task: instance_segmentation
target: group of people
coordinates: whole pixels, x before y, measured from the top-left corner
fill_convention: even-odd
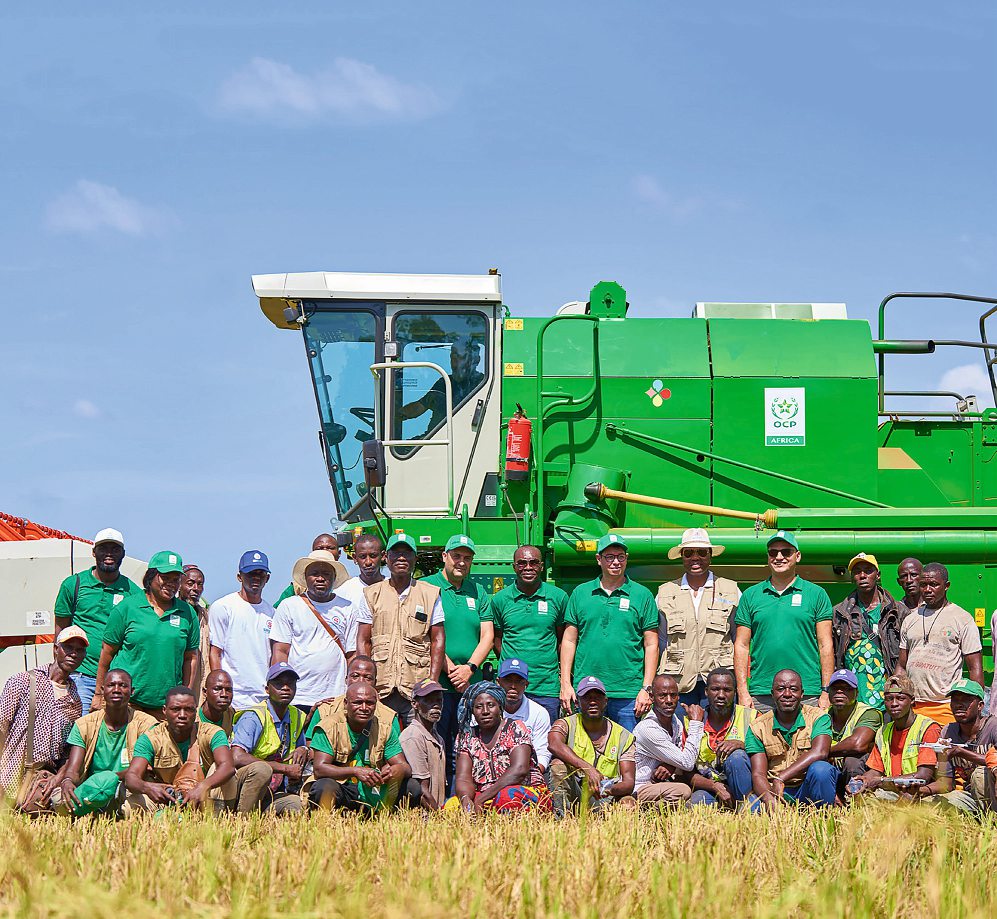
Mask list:
[[[876,556],[860,552],[847,564],[855,589],[835,607],[824,589],[796,574],[802,555],[792,532],[780,530],[767,540],[768,578],[743,590],[711,569],[725,548],[695,527],[667,553],[684,571],[652,592],[629,577],[626,538],[610,532],[597,543],[598,575],[567,592],[545,580],[543,550],[521,545],[512,558],[515,581],[492,596],[471,577],[477,546],[466,534],[447,541],[438,573],[416,578],[417,546],[410,535],[358,535],[352,548],[359,575],[348,576],[336,537],[322,533],[293,567],[291,582],[273,607],[262,596],[271,574],[265,552],[247,550],[237,565],[238,589],[207,606],[202,571],[170,550],[154,554],[139,587],[121,573],[125,539],[116,530],[103,530],[94,538],[94,567],[64,580],[54,604],[57,626],[53,664],[13,676],[0,693],[0,786],[26,813],[125,814],[181,805],[282,815],[322,808],[373,813],[394,808],[572,812],[620,807],[680,805],[763,810],[794,804],[841,805],[862,798],[929,801],[975,814],[995,807],[997,720],[985,713],[981,636],[973,618],[949,600],[946,567],[906,558],[898,568],[899,601],[884,588]]]

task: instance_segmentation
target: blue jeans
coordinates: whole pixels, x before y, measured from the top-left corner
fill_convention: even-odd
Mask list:
[[[526,693],[527,697],[538,704],[545,709],[549,716],[552,724],[560,717],[560,710],[561,706],[559,697],[554,697],[535,695],[530,693]]]
[[[78,673],[70,674],[81,700],[82,706],[82,714],[85,715],[89,712],[91,703],[96,690],[96,678]]]
[[[744,750],[736,750],[726,758],[721,769],[723,776],[723,782],[731,793],[735,803],[739,802],[751,794],[752,788],[752,780],[750,758]],[[716,797],[711,793],[704,790],[696,790],[692,795],[689,801],[689,806],[716,804]]]
[[[783,796],[799,805],[810,804],[818,807],[834,805],[839,769],[827,761],[817,761],[808,767],[802,784],[795,788],[786,788]],[[753,794],[746,799],[752,812],[759,812],[762,807],[761,799]]]
[[[637,722],[635,712],[635,698],[609,698],[607,702],[606,717],[619,724],[628,731],[633,732]]]

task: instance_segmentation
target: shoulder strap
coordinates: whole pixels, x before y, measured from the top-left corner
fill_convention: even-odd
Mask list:
[[[204,726],[202,722],[195,721],[194,729],[191,740],[186,759],[186,764],[200,768],[200,736],[201,728]]]
[[[34,669],[29,672],[29,704],[26,734],[26,740],[23,757],[23,762],[26,767],[35,762],[35,729],[36,717],[37,673]]]
[[[345,660],[348,655],[339,637],[312,603],[305,593],[299,596],[304,601],[320,624],[337,645]]]

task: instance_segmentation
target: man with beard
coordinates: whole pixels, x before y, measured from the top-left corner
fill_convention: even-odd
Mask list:
[[[440,810],[446,798],[446,782],[444,748],[443,740],[436,727],[442,715],[444,692],[441,684],[428,680],[421,680],[413,686],[412,695],[414,718],[401,734],[400,741],[404,755],[412,771],[412,779],[419,782],[422,789],[420,803],[423,808],[430,811]]]
[[[96,677],[105,628],[110,610],[130,594],[138,592],[140,587],[119,572],[125,553],[123,535],[118,531],[107,527],[96,534],[93,548],[94,566],[86,571],[67,577],[60,586],[54,605],[54,613],[57,633],[74,624],[83,629],[88,641],[86,655],[78,671],[71,676],[79,694],[84,715],[89,712],[96,687]]]

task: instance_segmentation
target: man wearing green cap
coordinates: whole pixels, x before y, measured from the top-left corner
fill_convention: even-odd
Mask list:
[[[445,617],[446,651],[445,663],[440,682],[444,689],[443,709],[438,728],[444,742],[447,784],[452,783],[455,767],[453,751],[458,731],[457,708],[462,695],[469,685],[480,680],[479,668],[491,650],[494,636],[493,619],[490,597],[481,585],[473,582],[469,576],[476,550],[475,542],[465,535],[454,535],[447,542],[442,556],[444,565],[442,570],[424,580],[439,589]]]
[[[404,725],[412,721],[411,689],[421,679],[439,680],[445,657],[445,615],[438,587],[413,577],[416,564],[416,543],[410,535],[397,532],[387,541],[386,554],[389,578],[364,588],[358,616],[357,648],[359,654],[371,657],[377,666],[376,688],[382,703],[396,712]]]
[[[651,591],[626,576],[628,552],[625,541],[617,534],[611,532],[598,541],[596,558],[601,576],[577,586],[571,595],[565,614],[565,626],[561,646],[560,699],[566,711],[574,711],[578,701],[572,685],[573,673],[597,677],[603,682],[608,699],[607,716],[631,732],[651,707],[650,687],[655,675],[658,659],[658,611]]]
[[[108,669],[121,669],[130,674],[133,682],[132,706],[161,719],[167,691],[180,684],[192,689],[199,655],[200,630],[197,616],[189,605],[177,597],[183,565],[180,555],[170,550],[154,553],[142,581],[143,591],[133,593],[111,609],[104,633],[92,710],[103,708],[103,682]]]
[[[823,588],[798,576],[795,571],[802,557],[795,536],[789,531],[779,530],[767,541],[769,579],[748,588],[744,593],[735,615],[734,665],[740,704],[764,712],[773,710],[771,688],[775,674],[790,668],[802,678],[805,705],[818,704],[826,710],[829,704],[825,687],[834,668],[832,633],[833,612],[829,597]]]

